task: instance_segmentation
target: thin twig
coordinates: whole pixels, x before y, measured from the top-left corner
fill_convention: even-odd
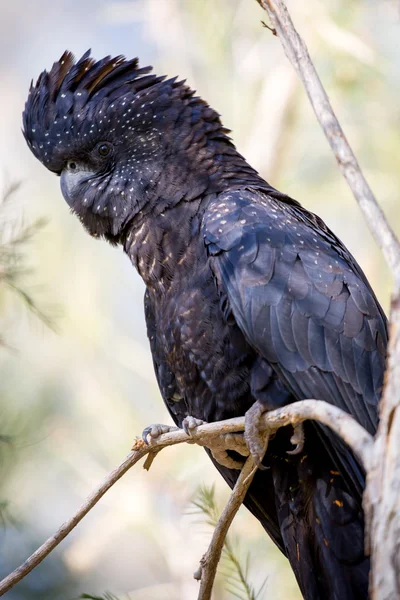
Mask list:
[[[77,525],[111,487],[132,467],[141,459],[150,453],[155,453],[168,446],[186,442],[193,443],[193,441],[203,446],[212,445],[221,434],[244,431],[244,416],[223,421],[201,425],[194,431],[190,437],[182,430],[176,430],[162,435],[147,445],[141,439],[137,439],[131,453],[102,482],[88,497],[75,514],[61,526],[59,530],[45,542],[19,567],[0,582],[0,597],[4,594],[36,567]],[[323,401],[315,400],[305,400],[268,413],[264,417],[264,422],[269,428],[278,429],[289,424],[295,425],[309,419],[316,420],[328,426],[348,444],[359,458],[366,469],[369,464],[372,442],[372,438],[354,418],[340,409]],[[146,460],[145,467],[150,464]]]
[[[60,543],[78,524],[83,518],[95,505],[108,490],[135,464],[150,451],[143,441],[143,449],[141,446],[126,457],[122,463],[108,475],[98,487],[86,499],[75,514],[60,527],[57,532],[46,540],[26,561],[0,582],[0,596],[2,596],[27,575],[49,555]]]
[[[253,457],[249,455],[239,475],[229,500],[219,518],[213,533],[209,548],[200,561],[200,569],[196,572],[195,577],[201,579],[198,600],[210,600],[218,564],[220,559],[226,536],[230,526],[245,497],[257,469]]]
[[[261,21],[262,26],[270,31],[275,36],[277,36],[277,33],[275,29],[271,27],[263,21]]]
[[[297,32],[283,0],[258,0],[261,5],[267,12],[287,57],[297,72],[304,86],[315,113],[336,158],[340,169],[358,203],[360,208],[377,243],[382,250],[386,260],[392,272],[396,279],[400,277],[400,245],[398,240],[379,205],[362,172],[355,156],[334,113],[326,92],[321,82],[308,52],[307,46]]]

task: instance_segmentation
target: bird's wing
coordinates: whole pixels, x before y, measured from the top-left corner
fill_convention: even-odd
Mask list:
[[[220,292],[227,295],[233,315],[250,344],[270,363],[297,399],[313,398],[325,400],[349,412],[370,432],[374,432],[377,424],[377,406],[382,389],[387,339],[387,326],[385,316],[365,276],[352,256],[319,218],[295,204],[250,189],[222,193],[208,208],[203,219],[203,235]]]
[[[313,398],[325,400],[346,410],[372,433],[377,423],[377,406],[383,382],[387,336],[386,319],[362,271],[347,250],[319,219],[288,199],[272,192],[267,194],[253,190],[237,190],[224,193],[210,204],[203,218],[203,235],[217,287],[229,304],[228,308],[250,344],[272,367],[296,399]],[[368,559],[363,556],[363,517],[361,507],[364,473],[352,453],[332,431],[315,422],[305,423],[305,452],[288,460],[284,448],[274,453],[272,444],[279,442],[280,431],[269,448],[266,458],[270,464],[278,521],[284,547],[305,598],[365,598],[368,579]],[[263,484],[257,491],[256,499],[262,507],[266,488]]]

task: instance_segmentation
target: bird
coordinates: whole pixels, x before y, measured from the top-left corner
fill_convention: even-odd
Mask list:
[[[366,475],[360,462],[345,443],[326,426],[307,420],[301,433],[289,426],[279,429],[269,443],[265,455],[257,454],[259,425],[265,412],[308,398],[326,401],[351,414],[372,436],[377,429],[379,400],[382,392],[388,333],[387,319],[363,271],[347,248],[319,217],[268,183],[238,152],[219,115],[182,80],[154,74],[151,67],[140,67],[138,60],[108,56],[96,62],[89,50],[78,60],[67,50],[49,71],[44,70],[30,89],[23,113],[23,133],[30,149],[46,168],[60,177],[61,192],[70,208],[90,235],[121,246],[145,283],[145,317],[156,378],[166,406],[176,426],[190,433],[201,423],[246,415],[246,440],[259,465],[244,502],[289,561],[305,600],[362,600],[368,598],[369,557],[364,554],[364,517],[361,505]],[[228,484],[233,488],[245,458],[233,449],[221,461],[208,450],[211,459]],[[156,425],[144,430],[146,440],[162,433],[164,427]]]

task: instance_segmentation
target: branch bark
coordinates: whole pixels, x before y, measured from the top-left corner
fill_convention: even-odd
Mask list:
[[[373,600],[395,600],[400,597],[400,454],[399,449],[400,429],[400,285],[397,284],[392,300],[389,352],[384,392],[380,406],[380,422],[370,458],[371,463],[367,478],[367,485],[364,501],[367,526],[367,548],[371,550],[372,562],[370,585],[370,595]]]
[[[282,45],[286,55],[301,79],[317,118],[336,158],[340,169],[348,184],[357,202],[378,245],[382,250],[386,260],[392,272],[396,279],[400,278],[400,244],[377,201],[362,172],[354,154],[335,115],[326,92],[321,82],[308,52],[307,46],[297,32],[286,6],[283,0],[257,0],[268,14],[272,25]]]
[[[257,468],[252,457],[249,455],[241,471],[229,500],[224,509],[219,519],[215,529],[208,549],[200,561],[199,577],[196,575],[201,581],[198,600],[210,600],[218,565],[229,528],[236,514],[244,500],[247,492],[250,486]]]
[[[244,431],[244,416],[199,426],[190,437],[182,430],[172,431],[162,435],[147,446],[140,437],[136,441],[131,452],[101,483],[88,497],[75,514],[61,526],[59,530],[41,545],[25,562],[0,582],[0,597],[4,594],[42,562],[51,552],[78,524],[112,486],[132,467],[145,456],[150,455],[144,466],[149,467],[155,454],[165,447],[181,443],[196,443],[203,446],[211,446],[221,434]],[[367,470],[369,465],[373,439],[354,418],[340,409],[321,400],[305,400],[268,413],[264,416],[265,424],[271,429],[276,429],[288,425],[296,425],[306,420],[316,420],[328,426],[340,436],[353,450]],[[224,511],[223,521],[220,526],[222,532],[227,531],[237,509],[236,500],[231,498],[229,509]],[[246,493],[246,489],[243,483],[246,473],[242,471],[243,475],[239,488],[231,495]],[[246,466],[251,464],[246,460]]]

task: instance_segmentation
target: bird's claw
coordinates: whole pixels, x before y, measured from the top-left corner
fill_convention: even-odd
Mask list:
[[[172,431],[176,431],[179,429],[178,427],[161,424],[152,424],[144,429],[142,433],[142,439],[148,446],[151,441],[156,439],[163,434],[168,433]],[[150,437],[150,442],[149,440]]]
[[[215,436],[212,440],[208,440],[206,445],[200,439],[194,440],[200,445],[204,445],[211,453],[216,462],[223,466],[232,469],[241,469],[243,465],[243,461],[237,460],[228,454],[229,450],[236,452],[240,456],[248,456],[248,449],[242,433],[228,433]],[[196,429],[205,422],[192,416],[186,416],[182,423],[182,428],[190,438],[192,437]]]
[[[265,469],[262,464],[263,459],[268,446],[268,443],[271,433],[265,424],[262,419],[263,414],[268,410],[261,402],[256,401],[245,414],[245,426],[244,437],[250,453],[253,457],[256,464],[260,469]]]
[[[240,456],[246,457],[250,454],[246,442],[242,433],[228,433],[219,435],[212,444],[208,446],[215,460],[221,465],[231,469],[241,469],[243,466],[243,460],[237,460],[230,455],[227,451],[233,451]]]
[[[292,450],[287,451],[287,454],[291,455],[295,455],[299,454],[303,451],[305,438],[304,433],[304,428],[302,423],[301,423],[293,427],[294,431],[292,437],[291,435],[290,442],[296,447]]]
[[[204,421],[200,419],[198,419],[192,416],[188,416],[183,419],[182,424],[182,428],[189,437],[191,437],[193,433],[194,433],[198,426],[203,425]]]

